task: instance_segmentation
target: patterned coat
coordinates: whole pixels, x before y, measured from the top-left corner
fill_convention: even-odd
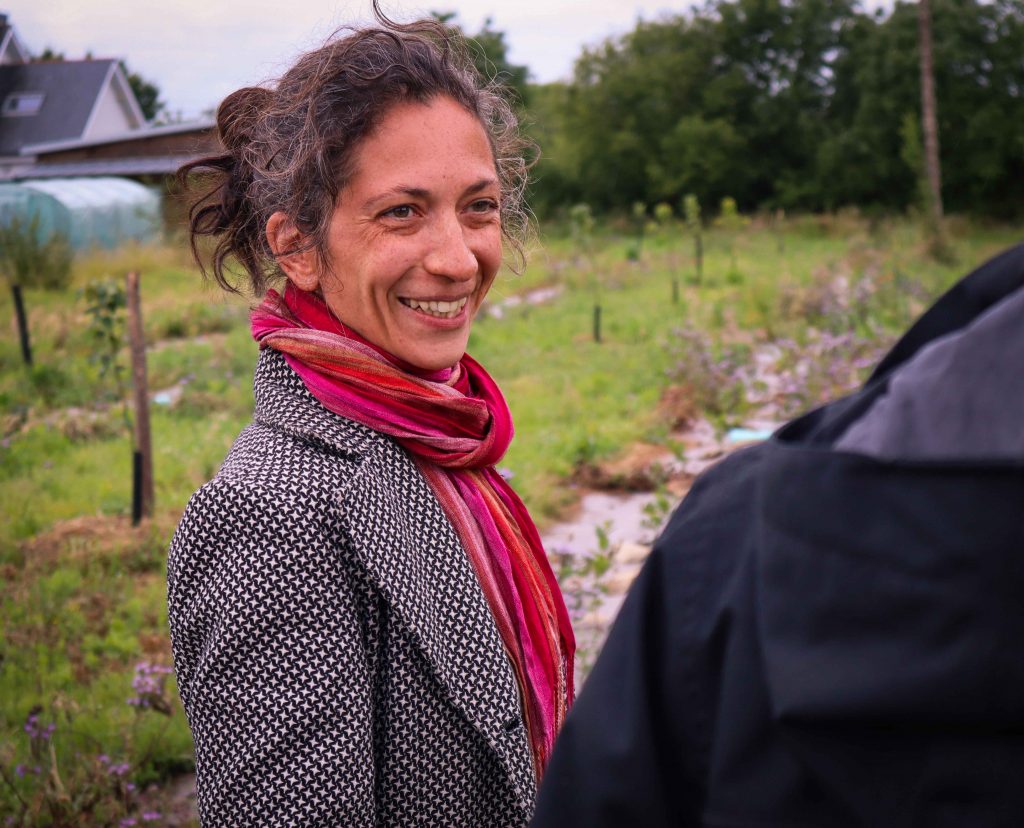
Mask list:
[[[255,372],[255,421],[241,433],[216,477],[193,496],[171,544],[168,571],[169,617],[178,687],[195,741],[200,815],[204,826],[358,826],[381,825],[516,826],[527,823],[534,804],[536,784],[515,678],[478,580],[450,522],[409,456],[392,440],[324,409],[277,352],[264,351]]]

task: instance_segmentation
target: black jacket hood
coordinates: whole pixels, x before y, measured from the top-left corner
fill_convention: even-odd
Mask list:
[[[951,291],[900,342],[860,394],[789,424],[765,446],[757,487],[756,600],[757,630],[772,717],[809,774],[855,813],[898,824],[939,825],[958,809],[948,796],[963,798],[962,824],[1003,824],[1006,792],[1023,786],[1024,754],[1024,458],[1011,453],[985,460],[959,458],[954,444],[944,460],[880,459],[835,449],[835,440],[885,392],[889,379],[925,345],[951,329],[935,323],[935,314],[961,326],[1020,289],[1024,268],[1024,248],[1018,248],[989,263]],[[993,376],[986,380],[998,384],[1012,378]]]

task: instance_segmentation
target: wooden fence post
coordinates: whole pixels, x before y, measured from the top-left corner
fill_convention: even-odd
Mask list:
[[[146,367],[146,356],[140,297],[140,278],[138,272],[132,271],[127,274],[126,285],[129,342],[131,358],[135,416],[134,421],[133,496],[133,524],[137,524],[142,517],[152,517],[154,504],[154,485]]]

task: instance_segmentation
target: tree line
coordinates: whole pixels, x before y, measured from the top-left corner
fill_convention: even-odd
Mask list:
[[[708,205],[732,196],[742,209],[835,210],[846,206],[897,212],[923,203],[926,184],[922,145],[917,3],[897,2],[891,12],[867,12],[854,0],[710,0],[697,11],[638,23],[630,33],[583,50],[569,83],[525,84],[523,68],[508,64],[504,37],[488,22],[482,39],[484,66],[516,86],[530,131],[543,151],[535,170],[532,203],[543,214],[584,201],[599,210],[627,210],[634,202],[679,204],[689,192]],[[1020,0],[932,0],[932,40],[945,204],[948,211],[998,217],[1024,214],[1024,5]]]
[[[634,204],[666,202],[680,209],[684,195],[693,194],[706,206],[733,197],[742,211],[779,208],[823,212],[853,205],[868,211],[900,211],[925,205],[927,183],[921,122],[921,86],[917,2],[897,2],[891,11],[865,11],[857,0],[708,0],[696,11],[639,22],[631,32],[582,51],[569,83],[529,83],[528,67],[510,63],[505,35],[489,18],[478,33],[466,36],[477,67],[512,88],[539,151],[530,202],[541,215],[585,203],[600,211],[629,211]],[[1024,0],[931,0],[932,46],[942,173],[942,200],[947,211],[1002,218],[1024,215]],[[147,118],[153,118],[163,106],[157,85],[125,69]],[[433,13],[441,22],[459,28],[453,13]],[[41,58],[62,59],[62,55],[48,48]]]

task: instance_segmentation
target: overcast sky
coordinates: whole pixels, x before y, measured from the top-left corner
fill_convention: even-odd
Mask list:
[[[123,57],[132,70],[157,83],[170,110],[191,117],[213,107],[233,89],[269,78],[286,68],[300,50],[316,45],[339,25],[369,19],[369,0],[331,0],[290,4],[268,0],[174,0],[156,3],[139,0],[0,0],[0,10],[5,10],[24,44],[36,55],[48,46],[72,58],[82,58],[90,49],[95,57]],[[439,0],[384,0],[384,10],[401,20],[425,14],[430,10],[455,11],[467,32],[476,32],[490,15],[496,28],[506,32],[512,62],[527,65],[538,82],[567,78],[581,47],[630,30],[638,18],[653,19],[667,13],[682,12],[694,4],[685,0]]]

